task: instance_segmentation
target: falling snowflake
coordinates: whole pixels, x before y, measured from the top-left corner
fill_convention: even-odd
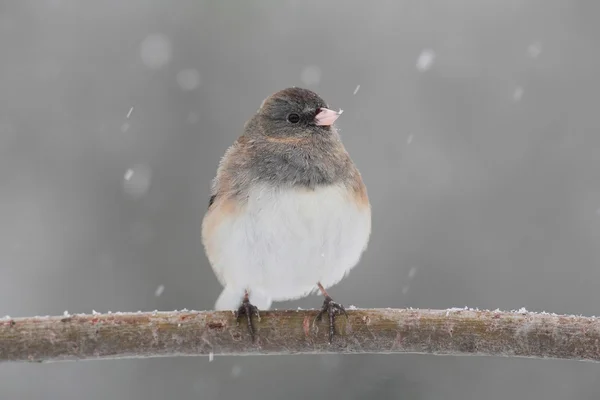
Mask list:
[[[139,198],[145,195],[149,189],[151,181],[151,171],[149,167],[145,165],[139,164],[130,168],[125,172],[123,186],[126,193],[132,197]]]
[[[516,102],[520,101],[524,93],[524,92],[523,88],[519,86],[520,87],[516,87],[513,93],[513,100]]]
[[[419,71],[425,71],[431,68],[435,59],[435,54],[433,50],[429,49],[426,49],[422,51],[417,60],[416,66]]]
[[[415,274],[416,276],[417,268],[415,267],[411,267],[408,274],[409,279],[410,279],[414,278]]]
[[[531,58],[536,58],[541,54],[542,48],[541,43],[537,42],[534,42],[528,46],[527,51],[528,53]]]

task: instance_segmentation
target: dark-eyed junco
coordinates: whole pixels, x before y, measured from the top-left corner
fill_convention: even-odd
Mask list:
[[[213,183],[208,210],[203,220],[202,237],[206,253],[214,271],[224,289],[214,305],[217,310],[238,310],[238,317],[246,315],[250,334],[254,337],[252,315],[270,308],[272,302],[301,298],[319,289],[325,298],[318,320],[327,312],[329,319],[329,341],[334,336],[334,315],[345,312],[343,305],[334,302],[325,290],[340,281],[358,262],[367,245],[371,230],[371,209],[366,189],[360,174],[343,145],[334,123],[341,113],[328,108],[324,100],[312,91],[295,87],[282,90],[264,100],[259,110],[245,125],[244,132],[226,152],[220,163]]]

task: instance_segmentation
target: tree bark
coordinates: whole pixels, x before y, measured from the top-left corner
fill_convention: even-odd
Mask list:
[[[8,318],[0,319],[0,362],[13,361],[51,361],[93,359],[207,355],[308,354],[341,353],[422,353],[442,355],[479,355],[600,361],[600,319],[594,317],[568,316],[543,313],[486,311],[462,309],[436,310],[401,309],[348,309],[348,320],[342,315],[336,317],[336,334],[331,345],[328,341],[328,319],[312,324],[317,311],[290,310],[262,312],[260,323],[255,318],[256,338],[252,343],[244,318],[238,326],[233,312],[194,311],[137,313],[81,314],[56,317]]]

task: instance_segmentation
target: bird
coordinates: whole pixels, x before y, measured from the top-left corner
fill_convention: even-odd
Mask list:
[[[345,307],[332,299],[326,290],[341,281],[359,262],[367,247],[371,233],[371,206],[366,187],[360,173],[343,144],[335,123],[343,112],[331,109],[319,95],[308,89],[289,87],[266,97],[256,113],[246,121],[242,135],[225,151],[212,182],[209,205],[202,221],[202,242],[209,262],[223,289],[215,303],[215,310],[231,310],[236,312],[238,325],[242,316],[246,316],[247,328],[253,341],[255,337],[253,315],[260,321],[260,310],[268,310],[274,301],[294,300],[319,292],[324,296],[323,304],[313,323],[320,322],[326,313],[329,320],[328,340],[330,344],[335,334],[334,321],[336,315],[347,315]]]

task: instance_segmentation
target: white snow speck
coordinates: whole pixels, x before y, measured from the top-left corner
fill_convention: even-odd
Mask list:
[[[411,133],[408,137],[407,140],[407,144],[411,144],[414,138],[414,134]]]
[[[351,305],[346,308],[349,310],[357,310],[357,307],[353,305]]]
[[[177,73],[176,79],[178,84],[182,90],[187,91],[191,91],[195,89],[200,85],[201,81],[200,75],[197,69],[186,69]]]
[[[96,312],[98,311],[92,310],[92,315],[97,315],[101,313]]]
[[[242,368],[238,365],[234,365],[232,368],[231,375],[236,378],[240,376]]]
[[[321,256],[322,257],[324,258],[325,257],[325,253],[322,253]]]
[[[145,195],[149,189],[151,181],[151,169],[146,165],[140,164],[132,167],[127,170],[124,176],[124,191],[129,195],[135,198],[139,198]]]
[[[542,46],[540,42],[536,41],[529,45],[527,49],[528,55],[532,58],[536,58],[540,55],[542,50]]]
[[[125,174],[124,179],[126,180],[130,180],[133,176],[134,173],[132,169],[128,169]]]
[[[417,268],[415,267],[411,267],[408,274],[409,279],[412,279],[415,275],[417,271]]]
[[[425,71],[431,68],[435,59],[435,54],[433,50],[429,49],[424,49],[419,56],[417,60],[416,67],[419,71]]]
[[[134,107],[132,106],[126,116],[126,117],[128,120],[131,116],[134,109]]]
[[[359,90],[361,85],[359,85],[361,84],[357,85],[353,93],[353,95],[356,95],[357,94]]]
[[[140,48],[140,54],[143,64],[147,67],[153,69],[159,69],[165,66],[170,62],[172,54],[172,45],[168,38],[162,34],[151,34],[142,41]]]
[[[212,362],[214,359],[214,354],[215,353],[211,352],[209,354],[209,362]]]
[[[63,316],[68,317],[71,315],[69,313],[68,310],[66,310],[63,312]]]
[[[304,84],[308,86],[312,86],[317,85],[320,83],[322,73],[320,68],[314,65],[306,66],[301,73],[301,79]]]
[[[164,291],[165,287],[165,286],[161,284],[156,288],[155,293],[154,293],[156,297],[157,297],[161,296]]]
[[[522,87],[518,86],[519,87],[516,87],[513,93],[513,100],[516,102],[520,101],[524,93],[524,91]]]
[[[522,307],[516,312],[521,313],[526,313],[528,312],[525,307]]]
[[[6,320],[10,320],[11,319],[10,315],[5,315],[2,319]]]

